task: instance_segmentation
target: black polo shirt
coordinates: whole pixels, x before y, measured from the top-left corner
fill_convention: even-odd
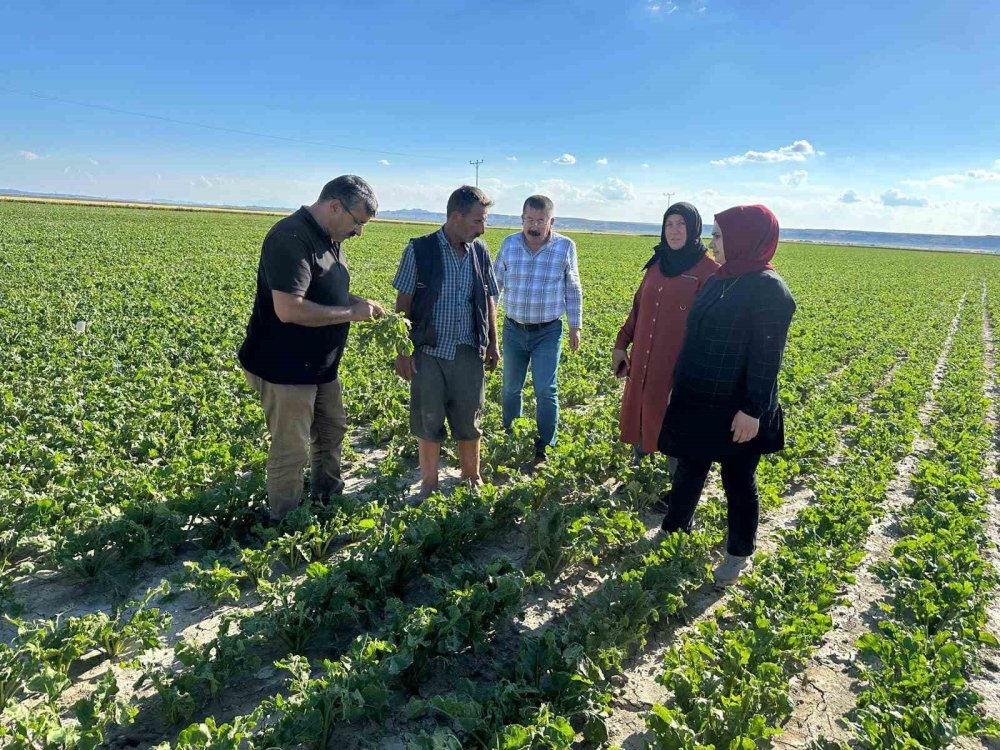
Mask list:
[[[349,274],[339,243],[333,242],[305,206],[273,226],[263,242],[258,270],[255,301],[245,340],[239,351],[239,360],[245,369],[269,382],[280,384],[320,384],[335,380],[349,329],[349,323],[315,327],[280,322],[274,310],[272,290],[290,293],[319,304],[331,306],[350,306]]]

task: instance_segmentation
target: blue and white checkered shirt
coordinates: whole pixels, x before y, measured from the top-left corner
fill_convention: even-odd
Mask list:
[[[473,289],[474,265],[471,256],[473,249],[472,243],[467,243],[464,257],[460,261],[441,229],[436,233],[442,258],[442,287],[433,310],[433,321],[437,342],[435,346],[421,346],[422,351],[433,356],[454,361],[458,344],[465,344],[475,348],[475,336],[473,326]],[[392,285],[400,292],[411,295],[415,294],[417,277],[415,254],[412,242],[406,247]],[[483,270],[489,296],[495,299],[498,295],[497,281],[487,252],[486,266]]]
[[[517,322],[528,324],[545,323],[562,317],[565,311],[570,328],[580,328],[582,324],[582,292],[577,262],[575,241],[553,231],[547,242],[534,254],[527,246],[522,232],[507,236],[503,241],[495,265],[497,282],[503,295],[505,314]]]

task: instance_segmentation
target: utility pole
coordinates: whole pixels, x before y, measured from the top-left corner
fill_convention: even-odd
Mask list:
[[[671,204],[671,202],[672,196],[676,194],[675,192],[668,192],[663,194],[666,195],[668,199],[668,208]]]
[[[478,179],[479,165],[485,162],[481,159],[479,160],[470,160],[470,165],[474,165],[476,171],[475,186],[478,187]]]

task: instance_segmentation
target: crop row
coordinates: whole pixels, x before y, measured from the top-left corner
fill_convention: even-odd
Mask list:
[[[549,630],[523,641],[519,654],[538,654],[542,642],[546,643],[545,671],[528,675],[515,669],[506,670],[497,685],[465,684],[458,692],[415,703],[417,711],[433,710],[451,719],[467,744],[493,748],[524,726],[525,719],[543,711],[554,724],[575,729],[571,732],[553,732],[543,747],[560,747],[579,730],[585,738],[598,742],[606,737],[605,720],[610,699],[608,676],[622,670],[624,658],[641,646],[651,626],[681,609],[688,593],[703,581],[709,553],[721,540],[721,507],[716,501],[705,508],[707,530],[692,537],[682,537],[682,547],[671,550],[667,542],[660,543],[659,554],[666,548],[671,567],[666,570],[657,552],[627,556],[605,584],[588,602]],[[434,736],[438,742],[458,746],[458,739],[440,732]],[[819,410],[824,401],[815,398],[808,403]],[[844,415],[828,408],[826,417]],[[643,542],[636,546],[643,550],[647,545],[656,543]],[[877,370],[873,377],[877,381],[884,370]],[[872,378],[873,372],[858,368]]]
[[[900,523],[903,536],[892,548],[892,557],[874,569],[891,593],[877,614],[877,627],[858,641],[863,663],[859,677],[862,688],[851,723],[855,736],[852,746],[866,749],[945,748],[962,735],[1000,736],[1000,722],[985,717],[977,707],[980,699],[967,680],[980,666],[979,648],[999,645],[996,638],[985,629],[986,608],[998,579],[986,556],[990,543],[984,530],[991,504],[986,461],[994,435],[986,414],[990,405],[984,391],[985,375],[982,304],[969,304],[954,338],[952,350],[937,397],[938,408],[925,433],[933,448],[920,462],[912,479],[914,499]]]
[[[780,733],[780,726],[791,711],[788,681],[833,625],[828,611],[840,601],[840,588],[853,579],[850,572],[863,559],[863,544],[872,522],[877,518],[897,460],[908,450],[919,424],[917,413],[931,385],[932,373],[948,327],[948,308],[942,308],[908,350],[908,357],[895,370],[890,381],[875,393],[868,411],[860,414],[846,436],[843,456],[839,464],[820,470],[809,480],[817,501],[801,513],[794,528],[780,533],[776,551],[759,559],[728,606],[698,627],[666,654],[661,682],[672,692],[669,704],[655,706],[646,718],[654,748],[753,747]]]
[[[468,501],[463,493],[433,502],[484,530],[440,542],[406,537],[441,525],[397,506],[414,449],[406,429],[406,393],[372,335],[356,330],[342,370],[351,420],[360,427],[345,457],[356,465],[374,446],[385,449],[362,496],[331,509],[305,508],[279,532],[255,528],[262,492],[264,434],[259,408],[231,362],[249,306],[257,251],[267,219],[156,214],[122,210],[67,209],[54,216],[41,208],[2,207],[0,294],[17,301],[17,319],[0,309],[0,402],[11,417],[0,428],[0,558],[26,572],[34,564],[98,584],[109,571],[211,551],[174,578],[174,587],[193,587],[211,603],[240,599],[256,608],[231,617],[208,645],[176,644],[177,669],[150,669],[147,679],[162,696],[133,705],[119,701],[109,671],[76,716],[51,725],[67,738],[109,722],[153,723],[157,706],[178,721],[210,708],[262,659],[296,664],[294,694],[301,703],[337,684],[316,659],[346,666],[345,656],[377,666],[385,654],[363,652],[362,640],[396,642],[380,625],[413,613],[419,593],[426,574],[442,575],[463,549],[499,540],[526,576],[538,570],[555,584],[580,567],[595,569],[606,583],[539,631],[480,644],[484,658],[501,664],[502,695],[475,679],[412,702],[412,721],[448,724],[412,741],[417,748],[503,742],[562,743],[569,732],[598,737],[609,706],[610,676],[625,668],[651,628],[682,609],[721,540],[720,503],[712,501],[699,512],[705,529],[676,548],[645,540],[643,509],[668,483],[660,459],[631,467],[628,449],[617,442],[618,382],[608,373],[606,347],[624,316],[647,251],[648,238],[579,238],[586,304],[584,348],[560,366],[563,432],[547,467],[527,479],[515,467],[529,458],[533,425],[525,420],[509,438],[499,430],[499,377],[488,378],[483,467],[497,485],[486,500]],[[843,250],[782,251],[781,266],[800,304],[786,358],[782,386],[791,439],[787,452],[761,465],[762,505],[773,511],[792,483],[822,471],[845,422],[864,423],[856,407],[899,361],[904,368],[914,356],[914,336],[956,292],[964,271],[983,259],[885,252],[878,274],[866,263],[843,262]],[[387,300],[396,258],[412,227],[376,226],[349,251],[358,292]],[[25,621],[25,632],[9,645],[20,655],[31,631],[68,633],[69,622]],[[26,706],[56,705],[19,676],[10,682]],[[405,725],[398,702],[416,688],[392,678],[389,712]],[[434,652],[434,662],[461,676],[454,654]],[[181,739],[187,742],[216,722],[206,714]],[[275,697],[261,705],[265,725],[279,716]],[[276,563],[292,574],[308,565],[304,581],[275,575]],[[383,718],[386,705],[373,706],[354,718]],[[481,502],[504,507],[501,517],[483,516]],[[306,652],[314,665],[307,675],[294,656]],[[133,640],[122,653],[131,657],[147,646]],[[89,321],[82,335],[72,329],[77,320]],[[130,621],[112,616],[123,634]],[[512,606],[499,619],[518,618]]]

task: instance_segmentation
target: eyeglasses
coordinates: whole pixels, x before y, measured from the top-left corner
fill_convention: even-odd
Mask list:
[[[340,204],[343,210],[347,212],[354,222],[355,226],[355,229],[361,229],[366,225],[367,221],[363,222],[359,221],[347,205],[343,201],[342,200]]]
[[[526,217],[522,216],[522,222],[529,226],[542,226],[548,223],[550,220],[549,218],[533,219]]]

